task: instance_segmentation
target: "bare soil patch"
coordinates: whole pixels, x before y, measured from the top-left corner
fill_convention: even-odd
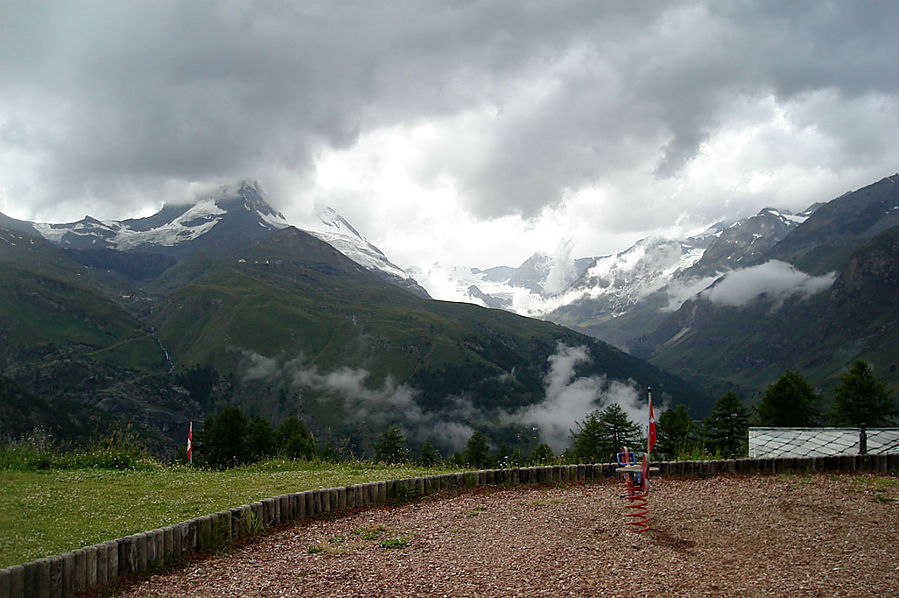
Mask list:
[[[869,474],[757,476],[722,475],[704,479],[654,478],[650,498],[651,531],[640,534],[626,530],[623,517],[623,484],[616,480],[562,488],[483,489],[475,493],[429,498],[415,504],[360,510],[335,519],[318,519],[277,530],[257,540],[189,564],[166,574],[145,578],[123,589],[120,596],[328,596],[339,597],[404,596],[893,596],[899,594],[899,479]]]

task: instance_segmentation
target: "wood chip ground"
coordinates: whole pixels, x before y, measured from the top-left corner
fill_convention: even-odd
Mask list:
[[[651,530],[643,534],[627,531],[623,522],[623,484],[618,480],[560,488],[483,489],[470,493],[429,498],[413,504],[360,510],[337,518],[307,521],[271,532],[251,542],[195,561],[165,574],[134,580],[118,590],[123,597],[313,596],[318,597],[689,596],[899,596],[899,486],[894,478],[869,474],[763,475],[757,476],[722,475],[703,479],[655,478],[650,495]]]

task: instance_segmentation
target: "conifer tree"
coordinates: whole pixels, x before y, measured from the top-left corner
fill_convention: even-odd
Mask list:
[[[424,466],[432,466],[438,464],[442,461],[442,457],[439,451],[434,447],[430,437],[421,448],[417,464]]]
[[[408,450],[405,437],[399,428],[395,426],[381,434],[379,440],[372,445],[375,450],[374,460],[377,462],[392,463],[405,463],[408,459]]]
[[[891,423],[896,413],[895,400],[884,382],[877,380],[868,364],[858,359],[841,378],[840,384],[835,388],[831,417],[832,424],[839,426],[857,426],[864,424],[871,426],[881,426]]]
[[[712,447],[720,451],[729,458],[742,457],[747,454],[748,446],[748,432],[750,416],[750,410],[744,406],[736,394],[731,391],[722,396],[716,403],[709,417],[704,420],[704,432]]]
[[[820,398],[809,383],[800,374],[788,370],[774,383],[769,386],[760,403],[755,407],[758,424],[764,426],[797,427],[817,425],[821,419]]]
[[[694,440],[693,425],[686,407],[683,403],[675,407],[665,410],[659,415],[657,423],[657,444],[652,454],[665,458],[674,459],[681,453],[689,449]]]
[[[572,431],[575,458],[582,463],[613,462],[617,453],[621,451],[623,447],[628,447],[632,451],[641,450],[643,441],[640,426],[629,419],[627,415],[619,405],[613,403],[601,410],[593,412],[586,417],[584,421],[577,423],[577,431]]]
[[[216,416],[207,416],[203,423],[202,429],[199,435],[199,445],[203,451],[198,451],[209,466],[216,468],[231,467],[246,461],[246,436],[248,423],[246,415],[237,407],[230,406],[225,408]]]
[[[469,440],[467,446],[464,457],[464,461],[468,466],[481,468],[488,466],[489,456],[489,446],[486,438],[481,432],[476,431]]]
[[[258,415],[251,418],[247,427],[246,448],[246,460],[251,461],[256,461],[265,459],[275,454],[277,449],[278,439],[270,422],[266,419]]]
[[[314,438],[301,421],[295,416],[290,416],[279,425],[278,430],[278,434],[280,438],[280,449],[282,454],[289,459],[303,459],[310,460],[316,457],[317,451]]]
[[[545,465],[552,464],[555,460],[555,456],[550,446],[545,443],[540,443],[535,449],[530,456],[529,463],[532,465]]]

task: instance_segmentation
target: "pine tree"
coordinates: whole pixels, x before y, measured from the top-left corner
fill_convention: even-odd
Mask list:
[[[676,407],[665,410],[659,415],[657,423],[657,443],[653,453],[666,458],[673,459],[677,458],[678,454],[688,450],[694,442],[693,425],[685,405],[681,404]]]
[[[405,438],[401,431],[398,427],[392,427],[380,436],[379,440],[372,445],[375,450],[374,460],[377,462],[392,463],[405,463],[408,459],[408,450]]]
[[[283,455],[290,459],[300,459],[311,460],[316,457],[317,451],[314,438],[301,421],[295,416],[290,416],[278,426],[278,434],[280,438],[280,450]]]
[[[505,442],[501,443],[496,452],[491,455],[489,459],[490,465],[497,468],[502,468],[511,467],[512,451]]]
[[[840,384],[835,388],[831,417],[832,424],[839,426],[857,426],[864,424],[871,426],[881,426],[891,423],[896,413],[895,400],[884,382],[877,380],[868,364],[858,359],[841,378]]]
[[[616,454],[626,447],[633,451],[641,449],[643,441],[640,426],[629,419],[627,415],[619,405],[612,403],[602,410],[593,412],[586,417],[584,421],[577,423],[578,431],[572,431],[575,458],[581,463],[614,462]]]
[[[716,403],[710,416],[704,420],[704,432],[712,447],[720,451],[729,458],[742,457],[747,454],[750,413],[749,409],[744,406],[736,394],[731,391],[722,396]]]
[[[820,398],[814,391],[810,384],[798,373],[788,370],[776,382],[769,386],[762,400],[756,407],[757,423],[763,426],[799,427],[816,425],[821,420]]]
[[[486,437],[480,432],[475,432],[469,440],[467,446],[464,457],[465,463],[470,467],[482,468],[488,466],[489,456],[489,446]]]
[[[208,465],[214,468],[231,467],[247,461],[246,446],[246,437],[248,424],[246,415],[237,407],[230,406],[223,409],[218,416],[208,416],[204,421],[199,436],[199,452]]]
[[[540,443],[532,453],[529,460],[529,465],[547,465],[555,462],[555,456],[550,446],[545,443]]]
[[[437,465],[442,461],[442,457],[439,451],[434,447],[430,437],[421,448],[417,464],[427,467]]]
[[[256,461],[263,460],[274,455],[277,447],[277,439],[275,431],[269,421],[256,414],[249,422],[247,428],[246,451],[247,460],[252,461]]]

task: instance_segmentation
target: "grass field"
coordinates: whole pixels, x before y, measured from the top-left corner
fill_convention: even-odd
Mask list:
[[[208,471],[178,467],[159,466],[146,471],[93,469],[34,471],[0,470],[0,569],[104,541],[146,531],[229,508],[285,493],[441,473],[453,470],[354,463],[301,462],[273,461],[225,471]]]

